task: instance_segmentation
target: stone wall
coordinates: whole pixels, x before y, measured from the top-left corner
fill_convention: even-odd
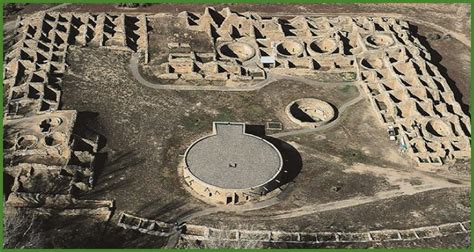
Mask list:
[[[408,152],[419,165],[431,167],[453,162],[457,159],[470,159],[470,118],[462,110],[445,78],[431,60],[430,52],[418,39],[406,21],[389,17],[347,16],[330,17],[306,16],[296,16],[291,18],[265,17],[253,12],[237,13],[225,8],[220,11],[213,8],[206,8],[203,14],[186,12],[180,13],[179,17],[185,19],[188,29],[207,32],[217,49],[226,46],[227,50],[216,50],[215,63],[233,65],[246,69],[261,69],[266,77],[272,74],[300,75],[317,77],[319,73],[342,74],[353,73],[365,91],[381,124],[386,127],[394,127],[398,135],[400,150]],[[243,71],[243,76],[249,72]]]
[[[83,201],[75,199],[77,195],[90,190],[94,184],[95,157],[98,150],[99,135],[82,128],[81,133],[76,131],[76,111],[65,111],[60,109],[62,77],[67,68],[66,56],[69,46],[85,46],[100,47],[115,50],[124,50],[143,55],[146,64],[148,60],[148,44],[146,15],[114,15],[103,13],[96,14],[74,13],[41,12],[30,16],[20,17],[17,21],[13,47],[5,54],[4,77],[4,89],[6,93],[4,129],[5,146],[4,161],[4,172],[6,179],[6,214],[18,208],[28,208],[33,212],[46,214],[59,209],[60,214],[73,215],[92,214],[104,219],[109,219],[113,205],[113,201]]]
[[[377,230],[365,232],[316,232],[312,233],[256,230],[226,230],[211,228],[204,226],[193,225],[187,224],[185,230],[182,235],[183,239],[194,240],[210,240],[214,239],[234,241],[250,241],[282,243],[305,243],[310,244],[325,243],[368,242],[395,241],[410,241],[414,240],[446,236],[454,234],[466,233],[470,233],[470,221],[451,223],[435,226],[431,226],[402,230]]]
[[[471,221],[449,223],[433,226],[429,226],[400,230],[392,229],[378,230],[359,232],[294,232],[263,230],[244,230],[236,229],[228,230],[213,228],[201,225],[185,224],[180,224],[181,238],[189,240],[202,240],[251,241],[277,243],[299,243],[304,244],[333,243],[373,242],[392,241],[410,241],[422,239],[441,237],[456,234],[466,234],[471,232]],[[121,213],[118,224],[121,228],[138,230],[143,233],[159,236],[169,236],[176,232],[178,226],[159,221],[150,220],[124,213]]]

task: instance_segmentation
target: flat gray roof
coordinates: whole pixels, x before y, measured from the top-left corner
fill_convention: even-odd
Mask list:
[[[214,122],[214,134],[200,139],[190,146],[186,153],[186,165],[192,174],[204,182],[208,184],[223,188],[234,189],[243,189],[260,186],[273,179],[281,170],[282,162],[280,153],[271,143],[259,137],[245,133],[245,124],[241,123],[226,123]]]
[[[261,56],[260,59],[261,63],[275,63],[275,59],[273,57],[269,56]]]

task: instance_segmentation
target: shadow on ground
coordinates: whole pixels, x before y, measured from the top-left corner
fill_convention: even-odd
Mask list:
[[[463,94],[461,93],[454,80],[449,77],[445,66],[441,65],[441,61],[443,58],[437,51],[432,48],[428,42],[427,37],[423,36],[418,33],[418,27],[412,24],[409,24],[409,30],[412,35],[417,38],[420,42],[427,50],[430,54],[432,60],[425,59],[436,66],[441,75],[445,78],[448,85],[453,92],[456,100],[461,106],[462,109],[465,114],[470,117],[470,105],[463,102]]]
[[[268,136],[265,135],[265,127],[262,125],[246,125],[246,133],[258,136],[263,138],[275,146],[281,154],[283,161],[282,171],[276,179],[280,181],[280,183],[276,183],[272,189],[276,189],[293,181],[301,171],[303,163],[300,155],[296,149],[291,145],[279,139]]]

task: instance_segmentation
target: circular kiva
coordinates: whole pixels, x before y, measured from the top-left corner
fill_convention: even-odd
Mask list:
[[[31,149],[35,148],[38,142],[38,137],[37,137],[34,135],[25,135],[27,134],[20,136],[17,140],[17,148],[20,150],[24,150]]]
[[[380,33],[376,33],[378,34],[373,34],[366,37],[365,40],[366,44],[371,47],[376,48],[383,48],[391,46],[394,44],[394,41],[392,37],[388,34]]]
[[[425,127],[426,131],[430,133],[432,135],[430,136],[439,137],[445,137],[450,135],[452,131],[449,125],[444,121],[440,119],[432,119],[427,122]]]
[[[361,66],[366,69],[372,70],[373,69],[382,69],[384,65],[382,58],[375,56],[370,56],[363,58],[361,61]]]
[[[58,146],[65,143],[66,139],[65,135],[63,133],[57,132],[55,132],[44,137],[44,144],[47,146],[53,147]]]
[[[58,117],[50,117],[52,118],[48,118],[42,121],[39,126],[42,132],[48,132],[62,124],[62,119]]]
[[[48,121],[52,127],[56,127],[60,125],[61,125],[62,121],[62,119],[58,117],[52,117],[48,119]]]
[[[336,112],[332,105],[324,101],[318,99],[312,98],[301,98],[290,103],[286,108],[286,112],[291,121],[301,126],[306,127],[317,127],[322,125],[330,121],[335,118]]]
[[[322,54],[331,54],[335,52],[338,48],[338,44],[337,44],[336,40],[329,38],[325,38],[321,39],[317,39],[308,44],[308,50],[309,54],[313,55]]]
[[[185,166],[183,173],[186,184],[208,202],[213,203],[233,204],[242,203],[253,200],[257,200],[273,189],[277,176],[282,169],[282,157],[277,148],[269,142],[257,136],[245,133],[245,124],[239,123],[219,123],[215,122],[213,134],[202,138],[193,143],[187,150],[185,154]]]
[[[256,53],[254,48],[249,44],[242,42],[229,42],[223,44],[219,46],[218,50],[222,56],[226,58],[237,59],[241,61],[246,61],[254,57]]]
[[[297,41],[293,40],[285,40],[276,45],[276,50],[278,54],[279,55],[285,57],[297,57],[301,55],[303,53],[304,49],[303,44]]]

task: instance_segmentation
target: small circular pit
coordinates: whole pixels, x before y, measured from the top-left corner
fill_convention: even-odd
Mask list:
[[[394,41],[392,37],[388,34],[381,33],[379,34],[373,34],[366,37],[365,40],[367,45],[374,48],[383,48],[391,46],[394,44]]]
[[[297,57],[301,55],[303,53],[304,49],[303,45],[299,42],[294,40],[286,40],[284,41],[279,43],[276,47],[277,52],[280,56],[287,57]]]
[[[318,39],[311,42],[308,47],[308,50],[311,55],[324,54],[331,54],[335,52],[338,48],[337,42],[333,39],[329,38],[325,38],[323,39]]]
[[[286,112],[291,121],[301,126],[306,127],[317,127],[327,123],[333,120],[336,115],[336,111],[332,105],[324,101],[318,99],[312,98],[304,98],[293,101],[286,108]]]
[[[255,50],[252,46],[247,43],[241,42],[230,42],[221,45],[218,50],[222,56],[227,57],[225,58],[237,59],[241,61],[246,61],[254,57],[256,52],[255,51]]]
[[[432,119],[426,123],[426,129],[432,136],[437,137],[445,137],[451,134],[452,131],[451,130],[449,125],[444,121],[440,119]]]

